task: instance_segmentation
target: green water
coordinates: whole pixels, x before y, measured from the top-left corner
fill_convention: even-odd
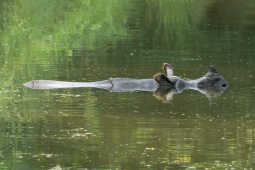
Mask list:
[[[255,79],[255,1],[249,0],[244,3],[240,0],[221,1],[217,0],[206,1],[202,0],[167,0],[163,1],[143,0],[71,0],[0,0],[0,7],[0,141],[0,170],[72,170],[99,169],[123,169],[127,170],[144,169],[186,169],[190,170],[215,169],[255,169]],[[152,92],[111,93],[100,89],[84,89],[33,90],[22,86],[25,82],[36,79],[44,79],[70,81],[91,81],[102,80],[112,77],[151,78],[153,74],[160,72],[162,62],[171,63],[175,69],[175,73],[181,77],[194,79],[206,73],[209,65],[213,64],[229,83],[230,87],[220,96],[209,101],[205,95],[191,90],[174,96],[173,100],[167,103],[157,99]]]

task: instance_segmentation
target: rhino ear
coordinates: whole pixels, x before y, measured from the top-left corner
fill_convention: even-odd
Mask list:
[[[210,65],[209,68],[209,72],[213,73],[217,73],[216,68],[212,65]]]

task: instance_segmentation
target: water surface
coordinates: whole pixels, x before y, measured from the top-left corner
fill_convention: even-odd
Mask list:
[[[1,0],[0,5],[0,40],[0,75],[1,86],[0,113],[0,169],[34,170],[39,169],[194,169],[214,168],[223,169],[236,169],[253,168],[255,164],[255,152],[254,148],[255,132],[255,116],[254,97],[255,91],[254,70],[255,38],[254,34],[255,18],[255,2],[249,0],[244,4],[239,0],[224,1],[214,0],[209,2],[201,1],[175,1],[129,0],[125,1],[110,0],[106,1],[96,0],[51,1],[39,0]],[[215,65],[231,86],[221,96],[210,101],[204,95],[194,91],[186,91],[176,96],[167,104],[155,98],[152,92],[111,93],[103,90],[78,88],[74,89],[34,90],[24,87],[23,83],[36,79],[45,79],[69,81],[91,81],[102,80],[113,77],[150,78],[156,73],[161,71],[162,62],[172,63],[177,75],[186,78],[194,79],[206,73],[209,65]]]

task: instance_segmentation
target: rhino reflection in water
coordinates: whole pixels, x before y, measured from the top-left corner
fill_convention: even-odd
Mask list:
[[[209,98],[218,96],[226,90],[229,86],[224,77],[219,74],[213,66],[210,66],[208,73],[201,77],[197,79],[193,80],[185,80],[179,77],[174,76],[173,69],[170,64],[164,62],[163,67],[163,73],[159,73],[153,76],[153,79],[144,79],[122,78],[110,78],[107,80],[92,82],[71,82],[48,80],[34,80],[23,84],[27,87],[34,89],[47,89],[70,88],[77,88],[81,87],[94,88],[104,89],[113,92],[121,92],[144,91],[150,91],[154,92],[154,96],[158,99],[165,101],[171,100],[174,94],[181,93],[185,90],[189,89],[198,91],[203,94],[204,94]]]

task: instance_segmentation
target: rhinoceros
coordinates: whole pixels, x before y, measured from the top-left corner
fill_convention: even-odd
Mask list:
[[[149,91],[154,92],[162,90],[165,91],[171,91],[177,93],[181,93],[185,90],[189,89],[198,91],[206,95],[210,92],[212,93],[217,91],[221,93],[227,89],[229,85],[222,75],[217,72],[215,66],[209,66],[208,72],[203,76],[194,80],[186,80],[174,75],[173,68],[170,64],[164,62],[162,67],[163,73],[158,73],[153,76],[153,78],[145,79],[123,78],[110,78],[106,80],[91,82],[69,82],[65,81],[45,80],[33,80],[24,84],[24,86],[34,89],[48,89],[71,88],[81,88],[79,87],[94,88],[104,89],[113,92],[121,92],[144,91]]]

